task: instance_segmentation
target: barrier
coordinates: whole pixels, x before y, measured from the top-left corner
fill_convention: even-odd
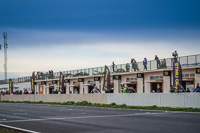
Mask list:
[[[72,101],[76,102],[87,101],[92,103],[109,104],[113,103],[114,102],[117,104],[124,104],[132,106],[151,106],[155,105],[161,107],[176,107],[185,108],[189,107],[194,108],[200,108],[200,93],[159,93],[161,94],[156,93],[152,94],[145,93],[137,94],[132,93],[128,94],[66,94],[59,94],[39,95],[9,95],[1,96],[1,100],[4,101],[24,101],[37,102],[41,101],[46,102],[63,102]]]
[[[107,99],[107,104],[114,102],[117,104],[124,104],[132,106],[151,106],[155,105],[161,107],[172,107],[189,108],[187,107],[196,108],[200,108],[200,93],[159,93],[149,94],[145,93],[143,94],[108,94]]]

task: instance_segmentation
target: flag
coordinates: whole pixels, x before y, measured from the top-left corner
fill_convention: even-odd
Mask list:
[[[13,93],[13,83],[12,79],[9,79],[9,92],[10,94]]]
[[[177,87],[178,84],[182,85],[182,71],[180,63],[178,60],[174,60],[173,63],[173,85],[177,91],[178,88]]]
[[[62,72],[60,72],[59,85],[59,91],[62,93],[64,93],[64,74],[63,76]]]
[[[35,92],[35,78],[33,77],[29,78],[31,79],[31,90]]]
[[[107,92],[110,92],[110,72],[108,67],[106,66],[105,65],[104,79],[103,86],[103,90]]]

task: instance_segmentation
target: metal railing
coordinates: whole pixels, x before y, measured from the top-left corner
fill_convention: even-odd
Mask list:
[[[62,72],[66,78],[69,77],[77,77],[84,76],[99,75],[103,75],[105,67],[104,66],[102,67],[97,67],[84,69],[72,70],[68,71],[64,71]],[[157,63],[159,63],[155,60],[151,60],[147,62],[147,70],[152,70],[168,68],[172,68],[173,62],[173,58],[168,58],[164,59],[159,59],[160,63],[159,67],[157,67]],[[196,55],[194,55],[178,57],[178,61],[179,61],[182,67],[200,65],[200,54]],[[131,63],[128,63],[130,67],[128,70],[126,67],[127,64],[119,64],[114,66],[114,72],[113,70],[113,66],[108,66],[109,69],[111,73],[120,73],[133,72],[134,70]],[[47,73],[36,75],[35,78],[37,80],[43,80],[54,79],[58,79],[60,75],[60,72],[58,72],[51,74]],[[144,71],[144,67],[143,62],[137,62],[135,66],[136,66],[136,71]],[[18,82],[28,82],[30,81],[30,77],[21,77],[23,78],[18,78]],[[7,80],[0,80],[0,84],[6,83],[10,82]]]

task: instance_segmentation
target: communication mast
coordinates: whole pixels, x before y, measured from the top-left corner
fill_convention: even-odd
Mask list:
[[[4,43],[4,69],[5,75],[4,74],[5,77],[5,81],[7,78],[7,50],[8,46],[7,41],[7,33],[5,32],[3,33]]]

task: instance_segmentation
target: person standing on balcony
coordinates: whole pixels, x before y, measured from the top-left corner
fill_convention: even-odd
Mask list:
[[[130,66],[128,62],[126,65],[126,72],[129,72],[130,68]]]
[[[172,53],[172,55],[174,58],[174,60],[177,60],[178,56],[178,55],[177,51],[176,51]]]
[[[157,69],[161,68],[160,67],[160,61],[157,55],[155,55],[155,59],[157,63]]]
[[[135,72],[137,69],[137,63],[135,59],[131,59],[132,68]]]
[[[113,70],[113,74],[115,71],[115,64],[113,60],[112,64]]]
[[[145,57],[143,61],[144,69],[145,70],[147,70],[147,59]]]

